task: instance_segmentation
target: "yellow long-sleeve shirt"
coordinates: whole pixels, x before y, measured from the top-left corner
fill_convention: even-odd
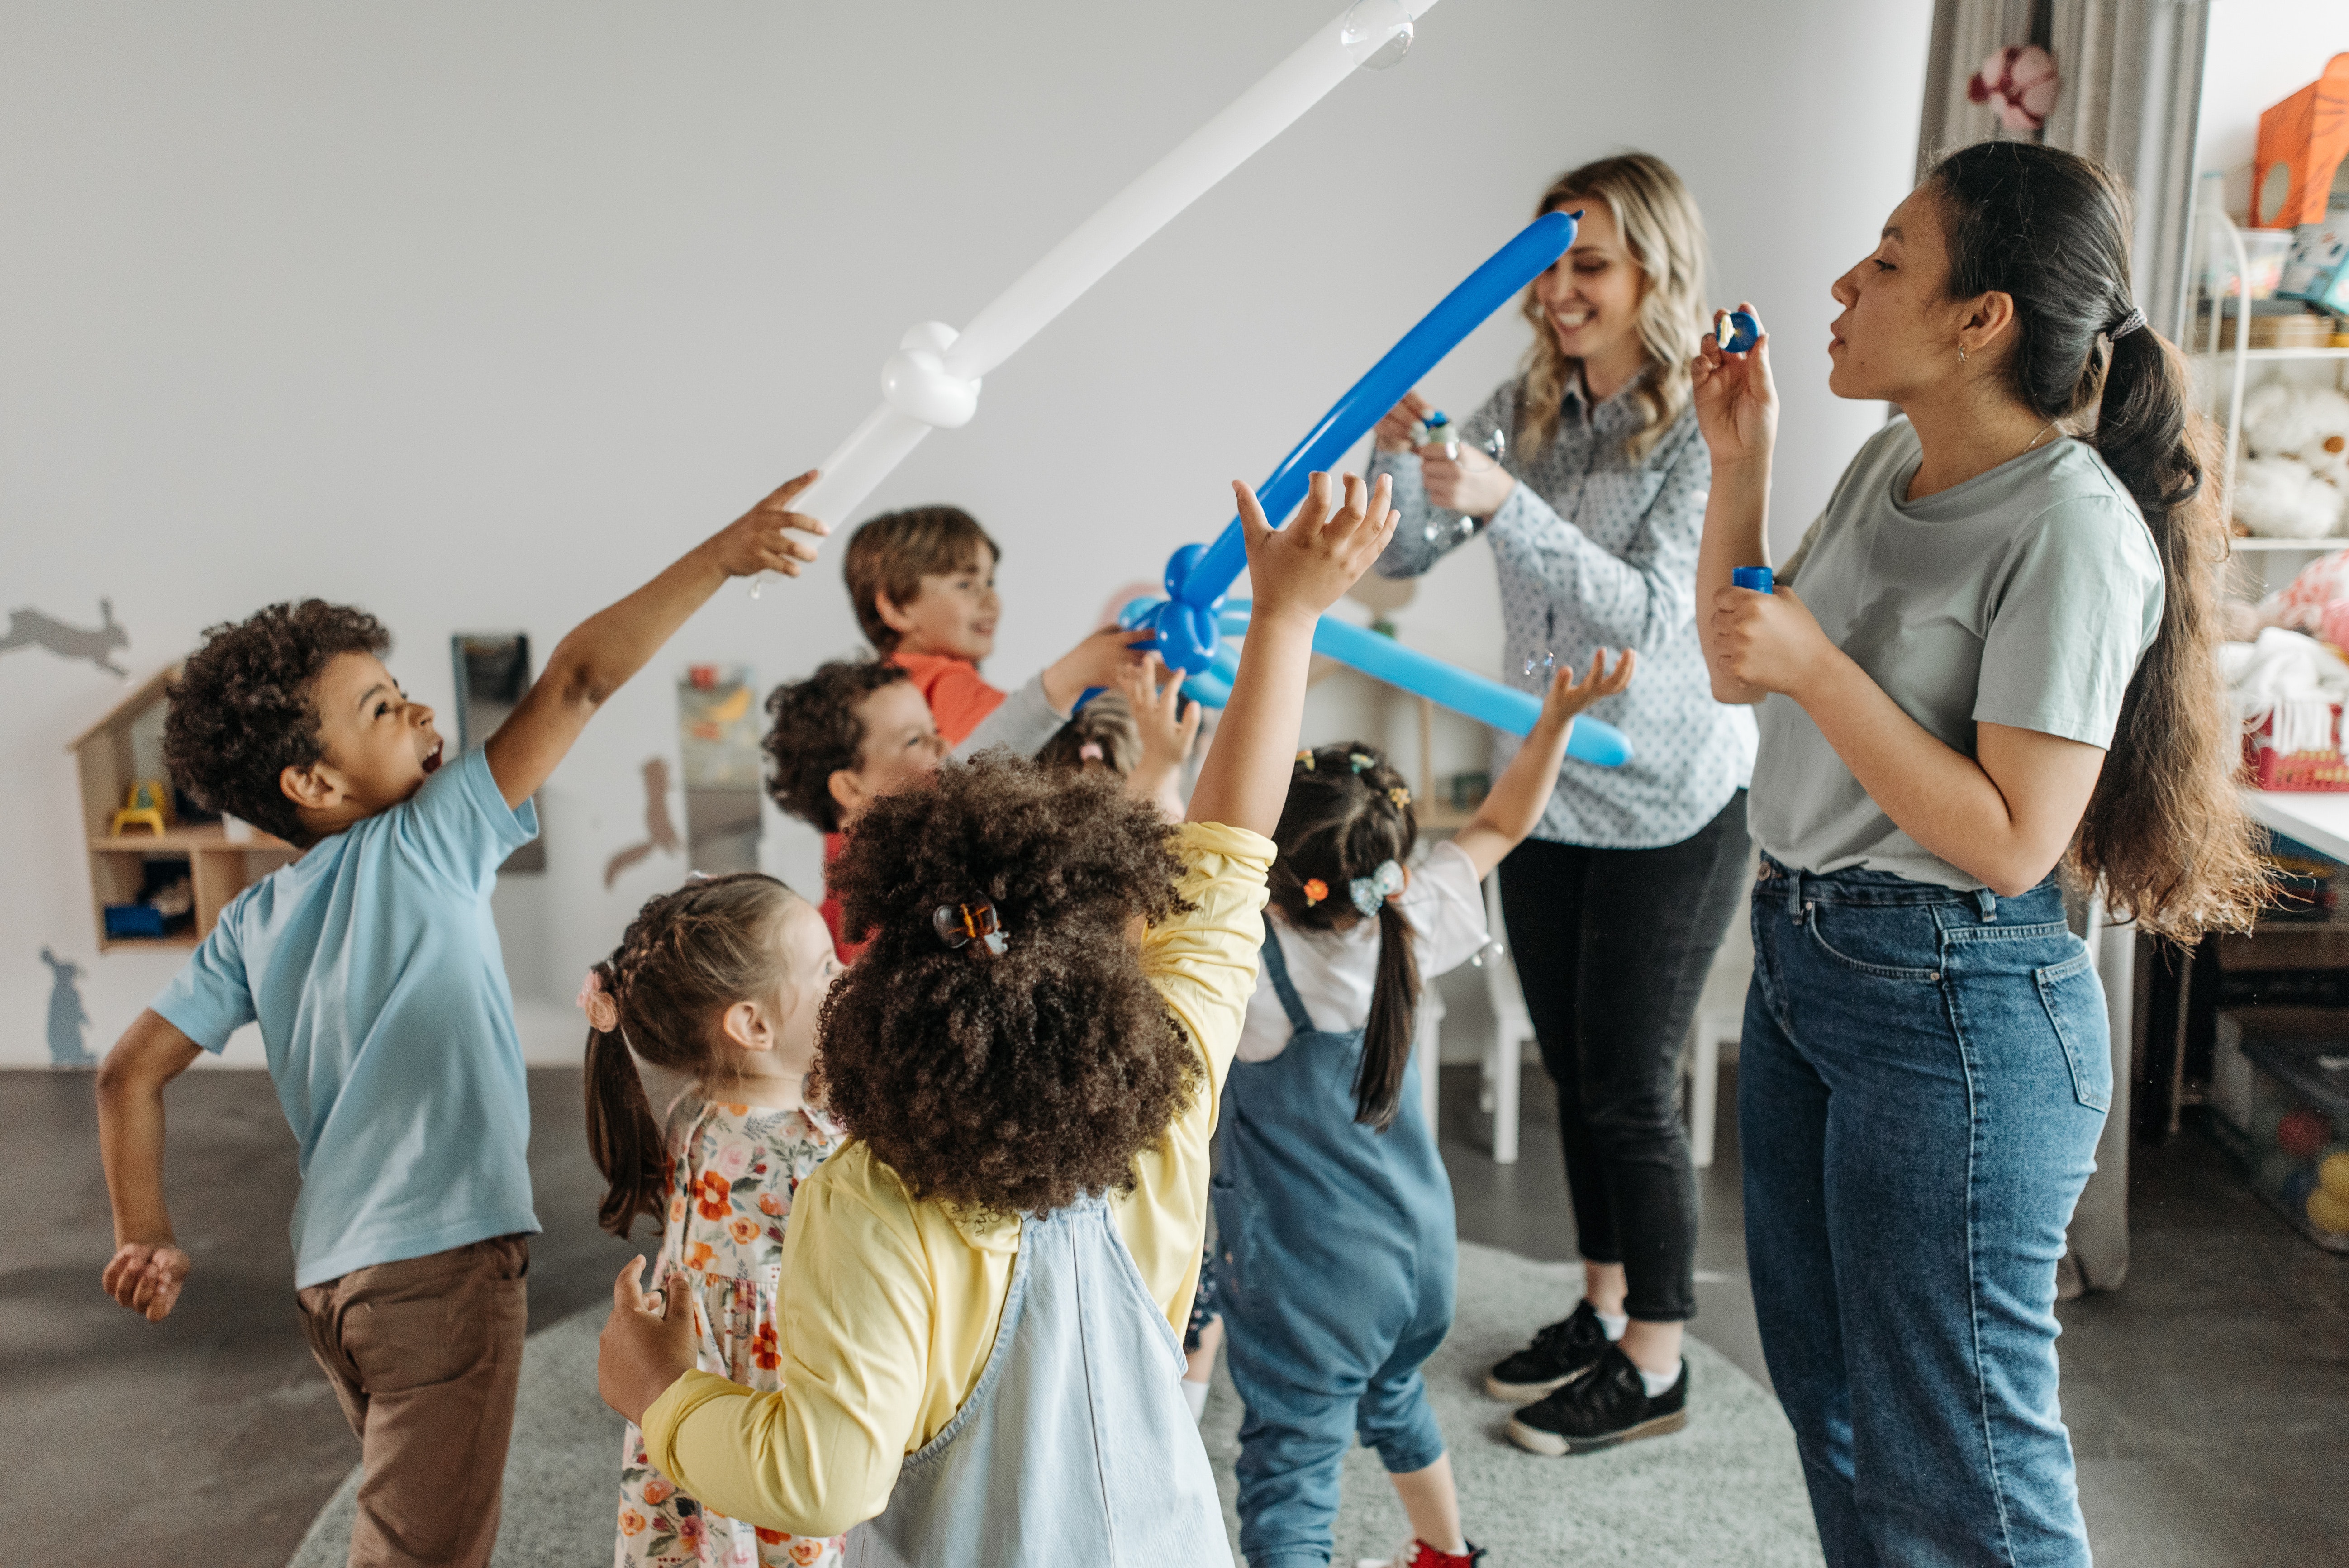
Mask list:
[[[801,1535],[836,1535],[885,1509],[903,1459],[929,1442],[958,1409],[987,1366],[1019,1250],[1018,1221],[978,1222],[909,1194],[895,1171],[860,1142],[850,1142],[797,1190],[783,1246],[778,1322],[783,1389],[764,1395],[698,1369],[681,1376],[646,1412],[640,1425],[652,1465],[704,1504],[736,1519]],[[1150,1292],[1179,1333],[1195,1289],[1216,1105],[1256,980],[1273,844],[1258,834],[1218,824],[1188,824],[1180,830],[1181,891],[1197,908],[1150,929],[1143,941],[1143,969],[1201,1052],[1208,1073],[1204,1089],[1159,1144],[1137,1155],[1133,1191],[1112,1200],[1112,1218]]]

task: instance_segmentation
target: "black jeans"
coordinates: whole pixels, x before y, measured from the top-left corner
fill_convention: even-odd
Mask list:
[[[1564,1159],[1581,1255],[1587,1261],[1624,1265],[1628,1282],[1627,1314],[1644,1322],[1677,1322],[1694,1316],[1693,1261],[1698,1220],[1696,1189],[1679,1095],[1681,1053],[1713,958],[1748,889],[1745,792],[1740,789],[1717,816],[1686,841],[1656,849],[1619,850],[1526,840],[1503,861],[1498,874],[1508,937],[1544,1063],[1557,1088]]]

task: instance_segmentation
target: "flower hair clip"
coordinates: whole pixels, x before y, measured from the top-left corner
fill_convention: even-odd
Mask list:
[[[995,907],[989,901],[974,903],[940,904],[933,913],[934,930],[947,948],[959,951],[976,941],[990,954],[1001,954],[1006,951],[1007,942]]]
[[[1309,908],[1329,898],[1329,888],[1325,882],[1318,878],[1306,880],[1302,885],[1302,892]]]
[[[1309,748],[1299,750],[1296,756],[1297,766],[1308,771],[1316,770],[1316,760],[1314,752]]]
[[[606,989],[601,969],[592,967],[586,975],[575,1003],[586,1016],[591,1026],[599,1033],[608,1034],[617,1030],[619,1019],[616,1002]]]
[[[1412,805],[1413,796],[1407,787],[1398,785],[1391,788],[1385,794],[1394,807],[1399,810],[1408,809]]]
[[[1350,884],[1350,898],[1358,911],[1365,916],[1375,915],[1383,901],[1391,895],[1401,892],[1405,884],[1402,869],[1396,861],[1390,859],[1383,861],[1368,876],[1352,879]]]
[[[1376,758],[1369,754],[1359,752],[1350,753],[1350,761],[1353,772],[1357,775],[1376,765]]]

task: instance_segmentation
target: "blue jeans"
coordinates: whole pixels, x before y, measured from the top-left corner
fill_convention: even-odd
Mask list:
[[[1751,907],[1756,962],[1744,1015],[1739,1088],[1749,1266],[1768,1367],[1796,1437],[1815,1516],[1830,1568],[2085,1567],[2090,1560],[2057,1394],[2055,1275],[2068,1221],[2089,1172],[2112,1089],[2106,1005],[2085,945],[2070,933],[2052,882],[2012,900],[1940,888],[1882,872],[1794,873],[1766,857]]]

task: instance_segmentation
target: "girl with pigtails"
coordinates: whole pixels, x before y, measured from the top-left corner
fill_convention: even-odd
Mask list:
[[[640,1215],[664,1224],[653,1278],[685,1281],[698,1367],[757,1389],[781,1387],[776,1321],[784,1231],[797,1188],[841,1143],[840,1129],[804,1099],[801,1087],[814,1060],[818,1012],[841,968],[818,910],[772,877],[743,873],[698,880],[647,902],[608,959],[591,968],[579,999],[590,1023],[585,1071],[589,1149],[609,1185],[598,1219],[624,1240]],[[726,1517],[704,1507],[651,1465],[636,1422],[625,1428],[616,1553],[616,1567],[804,1568],[840,1561],[838,1537],[794,1535]],[[659,1113],[646,1091],[647,1079],[661,1086]]]
[[[1444,1443],[1426,1400],[1419,1367],[1450,1330],[1457,1244],[1451,1191],[1423,1108],[1412,1051],[1421,986],[1487,945],[1480,882],[1539,822],[1578,712],[1629,686],[1633,655],[1625,652],[1609,670],[1601,651],[1583,680],[1558,670],[1535,727],[1468,827],[1419,858],[1410,789],[1379,750],[1359,741],[1299,751],[1278,824],[1259,981],[1249,1002],[1225,1101],[1222,1163],[1213,1181],[1227,1363],[1247,1408],[1237,1469],[1241,1548],[1252,1568],[1319,1568],[1331,1559],[1340,1461],[1356,1437],[1379,1452],[1409,1517],[1414,1538],[1391,1559],[1394,1568],[1463,1568],[1483,1555],[1465,1541]]]
[[[1871,253],[1834,284],[1829,389],[1900,410],[1860,451],[1769,593],[1733,586],[1732,569],[1766,563],[1770,465],[1777,415],[1767,341],[1734,356],[1705,342],[1692,372],[1712,473],[1696,591],[1714,695],[1760,707],[1750,821],[1764,852],[1751,903],[1756,962],[1742,1032],[1740,1110],[1749,1269],[1772,1383],[1794,1427],[1826,1562],[1835,1568],[1937,1562],[2085,1567],[2090,1559],[2057,1393],[2055,1272],[2114,1091],[2105,995],[2066,917],[2058,874],[2151,934],[2178,941],[2251,923],[2263,880],[2232,779],[2240,757],[2215,661],[2217,573],[2225,547],[2179,357],[2131,302],[2129,200],[2116,178],[2070,152],[2000,140],[1950,154],[1890,216]]]

